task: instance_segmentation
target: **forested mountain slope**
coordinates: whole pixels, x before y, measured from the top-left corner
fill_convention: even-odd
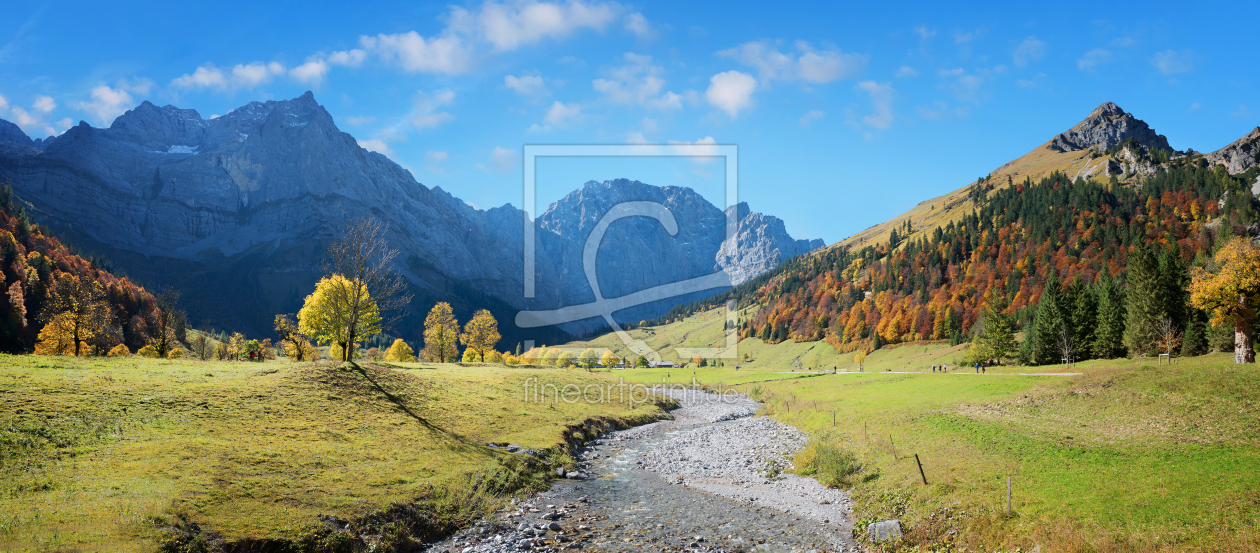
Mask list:
[[[24,207],[15,201],[12,188],[0,188],[0,285],[4,289],[0,301],[0,313],[4,314],[0,328],[0,351],[14,353],[31,351],[50,313],[45,309],[56,294],[57,287],[76,287],[80,284],[95,291],[107,306],[102,314],[107,320],[103,331],[81,337],[88,347],[104,352],[121,343],[134,351],[148,343],[154,323],[154,296],[125,277],[119,278],[99,266],[95,260],[84,259],[32,221]]]
[[[1131,160],[1141,171],[1099,179],[1055,170],[1038,178],[982,179],[960,193],[965,200],[941,226],[923,228],[906,219],[891,224],[884,239],[857,248],[849,241],[792,261],[771,273],[710,300],[674,310],[661,320],[671,320],[734,297],[755,314],[739,322],[740,338],[755,337],[768,342],[825,340],[839,351],[870,350],[884,344],[931,339],[971,342],[985,317],[1004,319],[1025,335],[1019,350],[1011,354],[1023,362],[1059,362],[1066,346],[1074,359],[1152,354],[1160,341],[1157,327],[1166,321],[1182,337],[1178,349],[1189,354],[1233,347],[1233,328],[1209,325],[1207,314],[1188,306],[1191,267],[1206,265],[1216,248],[1233,237],[1260,235],[1260,204],[1252,191],[1260,170],[1253,162],[1228,164],[1247,156],[1254,141],[1242,140],[1231,145],[1234,155],[1175,153],[1160,148],[1163,136],[1136,133],[1096,143],[1085,155],[1109,163],[1116,159]],[[1082,139],[1066,133],[1046,144],[1079,144]]]

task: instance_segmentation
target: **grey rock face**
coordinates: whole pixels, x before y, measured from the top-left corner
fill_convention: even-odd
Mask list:
[[[32,144],[31,139],[16,125],[10,122],[4,120],[0,120],[0,142],[10,143],[20,146],[28,146]]]
[[[1206,155],[1208,162],[1214,165],[1218,164],[1223,165],[1230,174],[1235,174],[1243,172],[1256,165],[1260,159],[1260,126],[1256,128],[1234,142],[1216,151]]]
[[[1067,152],[1094,148],[1105,150],[1115,146],[1131,137],[1146,148],[1159,148],[1171,150],[1166,138],[1158,134],[1144,122],[1123,111],[1120,107],[1108,101],[1097,108],[1084,120],[1069,130],[1054,137],[1048,147],[1054,151]]]
[[[135,275],[141,266],[160,283],[170,270],[160,259],[180,260],[181,267],[233,268],[260,299],[290,310],[318,276],[322,248],[347,219],[369,215],[388,223],[390,244],[400,249],[400,268],[416,286],[441,291],[462,284],[518,308],[552,308],[589,301],[592,295],[581,268],[581,252],[590,229],[609,208],[624,200],[653,200],[669,206],[679,223],[679,235],[670,237],[654,219],[624,220],[611,226],[599,255],[599,277],[604,297],[614,297],[655,285],[728,269],[739,283],[822,243],[792,240],[778,219],[750,212],[742,205],[739,250],[724,244],[724,213],[690,189],[654,186],[627,180],[590,183],[551,206],[537,221],[536,298],[523,297],[523,212],[509,205],[486,210],[476,209],[439,188],[428,189],[387,157],[360,148],[353,137],[337,129],[330,114],[308,93],[289,101],[252,102],[223,116],[205,121],[196,111],[144,103],[119,117],[109,128],[94,128],[82,122],[58,137],[35,144],[9,123],[0,121],[0,132],[11,141],[0,144],[0,178],[10,180],[21,197],[35,206],[41,218],[76,237],[110,247],[115,264]],[[678,303],[671,302],[628,315],[656,316]],[[243,326],[240,321],[218,320],[214,324]]]
[[[1148,159],[1144,159],[1128,147],[1118,152],[1107,163],[1107,174],[1128,177],[1146,178],[1156,175],[1160,167]]]

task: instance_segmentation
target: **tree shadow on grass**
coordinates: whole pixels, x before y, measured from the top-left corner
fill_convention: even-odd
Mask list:
[[[451,444],[454,449],[466,451],[483,449],[483,447],[473,443],[466,437],[455,432],[439,427],[418,414],[405,404],[403,398],[385,389],[377,379],[373,378],[372,373],[367,367],[361,366],[356,363],[351,362],[341,366],[361,375],[382,395],[408,416],[430,431],[453,438],[455,443]],[[373,366],[378,370],[392,372],[392,369],[379,366]]]

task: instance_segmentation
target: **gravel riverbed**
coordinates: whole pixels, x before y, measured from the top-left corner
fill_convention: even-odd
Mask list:
[[[746,398],[672,389],[667,392],[682,404],[672,419],[607,434],[577,451],[579,470],[536,496],[514,504],[501,513],[428,548],[429,552],[584,551],[711,551],[716,552],[857,551],[851,539],[851,504],[845,492],[825,488],[815,480],[790,474],[792,457],[808,440],[802,432],[766,417],[754,417],[758,404]]]

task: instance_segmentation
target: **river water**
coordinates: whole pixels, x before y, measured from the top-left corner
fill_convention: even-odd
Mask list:
[[[824,490],[812,480],[792,476],[792,483],[746,471],[730,473],[713,464],[717,458],[728,464],[757,464],[709,447],[685,449],[703,435],[722,438],[721,443],[763,442],[776,436],[760,437],[749,431],[748,419],[756,405],[746,400],[734,405],[692,400],[675,412],[675,419],[606,435],[580,450],[581,478],[559,480],[549,490],[516,505],[494,522],[480,524],[428,550],[465,552],[573,550],[608,552],[668,551],[816,552],[853,550],[846,497],[840,491]],[[661,459],[664,450],[677,459]]]

